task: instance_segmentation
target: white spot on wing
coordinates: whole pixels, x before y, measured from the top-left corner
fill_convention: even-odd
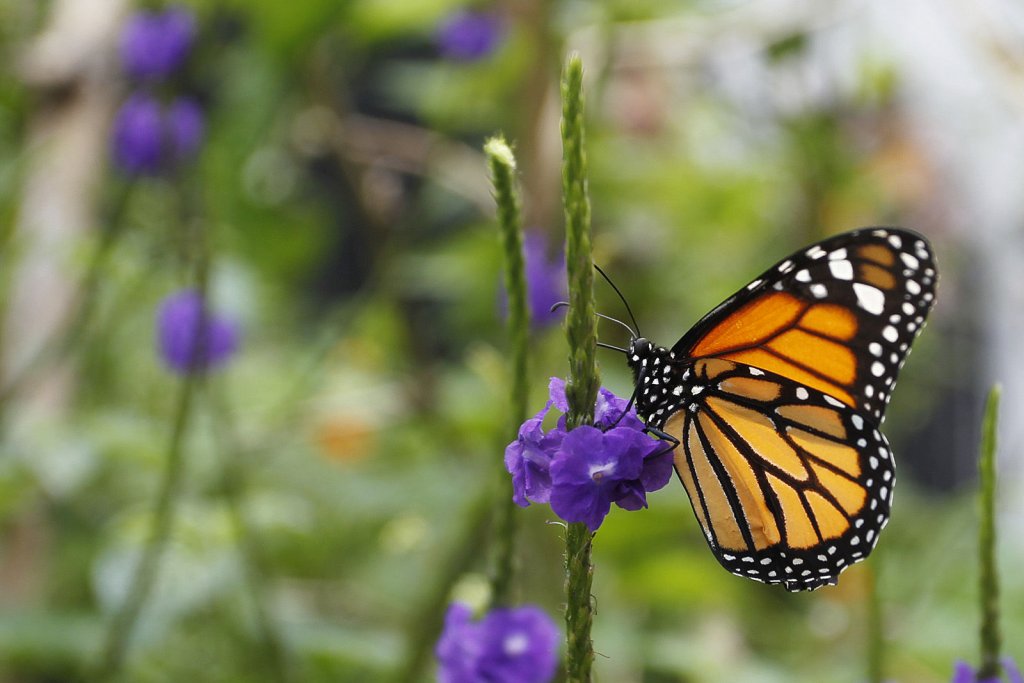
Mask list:
[[[863,283],[857,282],[852,285],[857,298],[858,303],[863,309],[870,313],[878,315],[884,311],[885,297],[881,290],[873,286]]]
[[[823,284],[819,283],[815,283],[810,286],[810,291],[813,296],[820,299],[826,297],[828,293],[827,288]]]
[[[845,260],[834,260],[829,263],[830,270],[833,276],[838,279],[849,281],[853,279],[853,271],[852,262]]]

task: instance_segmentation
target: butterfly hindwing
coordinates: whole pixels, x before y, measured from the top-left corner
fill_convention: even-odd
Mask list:
[[[907,230],[892,228],[863,228],[822,241],[779,262],[699,321],[671,350],[679,357],[724,358],[768,370],[824,392],[880,422],[898,373],[935,300],[936,266],[929,246],[923,237]]]
[[[883,435],[865,414],[820,391],[780,375],[735,362],[717,359],[702,359],[681,371],[679,401],[666,404],[666,419],[651,420],[680,442],[675,451],[675,466],[712,551],[722,565],[735,574],[760,581],[781,584],[790,590],[807,590],[835,582],[841,570],[867,556],[888,519],[894,480],[893,456]]]

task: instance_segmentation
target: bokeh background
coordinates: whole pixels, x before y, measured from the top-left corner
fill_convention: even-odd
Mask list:
[[[508,0],[471,4],[445,0],[194,0],[195,38],[179,70],[162,81],[134,78],[124,64],[123,29],[134,12],[163,6],[122,0],[0,0],[0,681],[77,681],[98,652],[146,535],[183,378],[160,352],[160,304],[191,281],[196,259],[204,261],[210,305],[234,329],[234,347],[198,390],[184,436],[183,478],[169,547],[132,645],[127,676],[133,681],[433,681],[430,651],[447,601],[484,602],[489,554],[487,521],[509,432],[499,244],[481,143],[503,131],[517,149],[539,302],[558,293],[561,242],[558,76],[566,51],[579,50],[585,62],[595,257],[628,297],[646,337],[670,344],[705,312],[776,260],[810,241],[862,225],[900,224],[928,235],[939,255],[939,303],[904,372],[885,423],[901,472],[892,519],[871,561],[881,598],[888,678],[906,683],[948,680],[955,659],[975,659],[977,647],[975,462],[983,395],[994,379],[1006,386],[1001,429],[1000,554],[1007,651],[1024,658],[1024,503],[1022,499],[1024,264],[1024,9],[1009,0],[842,0],[836,1]],[[673,482],[639,512],[614,511],[594,540],[597,672],[602,681],[853,682],[866,678],[867,569],[853,567],[837,587],[797,596],[727,575],[708,552],[682,489]],[[558,614],[561,601],[561,531],[544,505],[522,511],[517,597]],[[567,349],[557,320],[538,318],[532,337],[533,405],[542,407],[548,377],[565,375]],[[141,93],[164,107],[183,97],[199,110],[181,132],[119,128],[124,107]],[[609,351],[602,359],[603,385],[628,396],[631,382],[622,359]],[[284,645],[288,677],[267,661],[267,625]],[[624,318],[622,303],[599,284],[599,311]],[[164,161],[124,144],[146,145],[146,131],[155,131]],[[602,324],[603,340],[622,344],[623,330]]]

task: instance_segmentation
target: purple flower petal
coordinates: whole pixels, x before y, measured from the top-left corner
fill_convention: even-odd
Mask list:
[[[620,482],[617,487],[614,496],[615,502],[619,507],[628,511],[634,511],[646,508],[647,504],[646,493],[643,486],[638,479],[631,480]]]
[[[647,441],[653,445],[645,456],[640,480],[643,488],[647,492],[657,491],[666,486],[672,478],[674,461],[674,451],[669,448],[670,444],[643,436]]]
[[[194,157],[201,145],[205,130],[205,120],[202,108],[193,98],[178,98],[170,106],[166,114],[166,127],[172,153],[175,159],[180,162]]]
[[[148,95],[137,93],[127,99],[122,105],[114,121],[112,139],[114,160],[120,169],[130,175],[151,175],[159,172],[163,165],[163,118],[160,104]]]
[[[563,413],[568,412],[569,408],[565,390],[566,382],[562,378],[556,377],[551,377],[549,381],[549,397],[550,401],[557,409]]]
[[[135,79],[162,79],[174,73],[185,61],[193,43],[195,32],[195,17],[187,7],[175,6],[161,12],[138,12],[129,19],[122,32],[120,50],[124,70]]]
[[[1024,678],[1013,659],[1009,657],[1002,658],[1003,667],[1009,682],[1010,683],[1024,683]]]
[[[531,321],[535,328],[545,327],[559,322],[565,314],[562,310],[550,310],[554,304],[567,298],[567,275],[565,257],[562,253],[553,256],[549,255],[548,240],[544,233],[535,230],[526,232],[524,239],[525,272]]]
[[[961,660],[954,663],[954,672],[950,683],[1002,683],[1002,677],[1000,676],[982,679],[977,678],[977,672],[969,665]],[[1007,657],[1002,660],[1003,669],[1009,683],[1023,683],[1021,674],[1015,663],[1011,658]]]
[[[556,256],[549,255],[548,240],[544,233],[538,230],[531,230],[526,232],[524,239],[524,247],[525,275],[527,291],[527,303],[529,310],[532,329],[541,329],[557,323],[564,317],[565,311],[561,309],[552,311],[551,309],[554,304],[567,298],[567,274],[564,254],[560,253]],[[507,294],[502,286],[499,302],[503,315],[507,315]]]
[[[595,425],[606,430],[614,425],[621,427],[626,427],[636,430],[642,430],[645,426],[637,416],[634,409],[630,407],[628,413],[625,411],[630,401],[619,397],[602,386],[599,390],[595,410]]]
[[[438,678],[439,683],[475,683],[479,680],[477,672],[483,644],[480,637],[480,627],[471,621],[473,611],[467,606],[460,603],[453,603],[446,612],[444,629],[434,650],[439,663]]]
[[[530,605],[514,609],[494,609],[481,623],[483,646],[479,669],[479,681],[492,681],[496,683],[546,683],[554,677],[557,660],[557,646],[559,639],[559,631],[549,616],[539,608]]]
[[[475,61],[483,58],[492,53],[500,41],[503,33],[502,23],[498,15],[488,12],[460,11],[449,15],[438,27],[436,38],[441,54],[447,58],[465,61]]]
[[[456,603],[450,606],[445,618],[445,626],[435,649],[438,662],[438,680],[442,683],[547,683],[553,679],[557,662],[557,647],[559,632],[553,621],[539,608],[531,606],[509,609],[495,609],[478,622],[472,622],[470,607]]]
[[[643,463],[643,454],[630,444],[631,437],[615,429],[605,434],[595,427],[581,426],[568,433],[562,441],[562,449],[551,464],[552,488],[550,502],[553,511],[566,522],[584,522],[592,532],[596,530],[610,510],[610,505],[621,493],[618,486],[621,482],[639,478]]]
[[[519,431],[517,440],[508,445],[505,452],[506,469],[512,474],[513,484],[513,499],[516,504],[526,508],[531,502],[545,503],[549,501],[551,488],[550,463],[560,447],[564,433],[556,430],[545,434],[541,426],[543,420],[551,406],[550,400],[538,414],[524,422]]]
[[[185,374],[203,368],[212,368],[223,365],[237,350],[239,334],[234,322],[203,311],[203,301],[196,290],[184,290],[167,297],[160,305],[157,321],[157,331],[159,350],[167,366],[176,373]]]

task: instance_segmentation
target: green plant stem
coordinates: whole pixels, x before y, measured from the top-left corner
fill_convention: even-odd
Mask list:
[[[152,591],[161,559],[171,534],[175,504],[180,494],[184,471],[184,457],[183,444],[197,388],[202,376],[198,373],[190,373],[181,380],[174,420],[167,449],[163,474],[153,511],[150,534],[134,573],[125,600],[114,615],[107,633],[98,671],[99,680],[115,679],[121,672],[139,616]]]
[[[563,198],[565,209],[567,243],[566,254],[569,285],[569,307],[566,326],[569,349],[569,377],[565,388],[570,409],[566,419],[569,428],[591,423],[600,383],[596,361],[597,321],[593,293],[594,271],[591,252],[590,206],[587,191],[587,167],[584,145],[584,107],[582,89],[582,64],[578,55],[572,54],[568,60],[562,82],[563,113],[561,125],[563,148]]]
[[[882,556],[877,548],[873,552],[871,559],[865,566],[867,587],[867,677],[868,683],[884,683],[884,624],[881,599],[879,589],[878,570],[881,564]]]
[[[981,662],[977,676],[979,680],[996,679],[1001,675],[1000,653],[1002,640],[999,622],[999,585],[996,561],[996,528],[995,519],[997,430],[998,412],[1001,390],[998,384],[993,386],[988,396],[983,420],[979,462],[980,486],[980,512],[979,549],[981,620],[980,634],[981,646]]]
[[[99,680],[116,680],[123,671],[125,660],[141,614],[152,593],[162,558],[172,534],[176,505],[182,494],[185,468],[184,443],[198,388],[206,379],[205,365],[201,362],[180,380],[177,400],[160,483],[152,511],[150,532],[132,577],[125,599],[113,616],[106,635],[97,671]],[[182,197],[180,203],[185,263],[189,265],[191,282],[198,295],[202,312],[190,355],[192,359],[202,358],[204,340],[208,338],[207,327],[210,319],[207,303],[210,258],[206,232],[200,222],[190,220],[187,201]]]
[[[578,54],[568,58],[562,82],[563,199],[565,208],[567,243],[566,250],[570,303],[566,325],[569,354],[569,376],[565,388],[568,402],[567,425],[569,429],[592,423],[600,380],[596,360],[597,322],[593,292],[593,267],[591,251],[590,207],[587,192],[587,173],[584,143],[584,107],[582,84],[583,66]],[[567,601],[565,614],[567,645],[566,671],[568,683],[590,683],[593,657],[591,630],[593,615],[591,592],[593,570],[591,559],[592,533],[581,522],[567,526],[565,563]]]
[[[529,316],[520,204],[515,185],[516,162],[512,150],[501,136],[487,140],[484,148],[493,185],[504,257],[504,276],[508,307],[508,329],[511,352],[511,369],[509,420],[509,439],[517,438],[519,426],[527,419],[528,387],[528,354]],[[510,589],[515,569],[516,514],[509,484],[509,477],[503,466],[499,466],[495,518],[495,559],[491,583],[491,606],[508,605]]]
[[[223,467],[220,491],[232,523],[242,561],[244,574],[255,613],[262,648],[261,653],[273,678],[280,683],[288,683],[294,679],[289,651],[278,626],[271,614],[266,585],[267,569],[257,536],[246,517],[243,506],[246,486],[245,474],[236,437],[233,415],[222,392],[208,383],[209,397],[216,411],[217,435],[220,449],[223,454]]]

